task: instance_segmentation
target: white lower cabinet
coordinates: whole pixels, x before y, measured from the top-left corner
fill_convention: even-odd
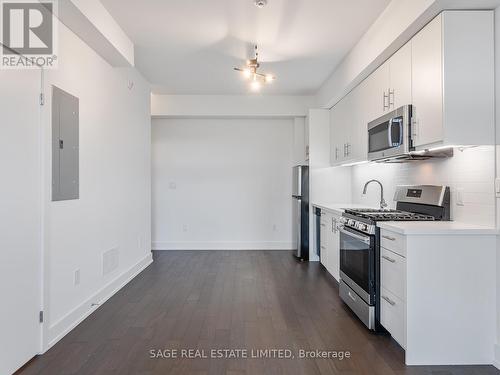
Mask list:
[[[380,259],[380,323],[405,350],[405,361],[407,365],[447,365],[491,363],[492,352],[496,339],[494,328],[496,324],[496,265],[497,233],[494,228],[483,232],[457,228],[460,224],[443,222],[423,223],[421,227],[415,223],[386,223],[380,223],[381,246]]]
[[[401,235],[381,230],[380,268],[381,272],[380,279],[381,286],[380,295],[380,323],[403,348],[406,348],[406,257],[405,237]]]
[[[380,322],[397,342],[404,348],[406,348],[406,339],[405,335],[406,327],[405,321],[406,313],[406,303],[382,286],[380,294]]]
[[[324,210],[322,209],[320,225],[321,225],[320,232],[320,261],[331,275],[339,282],[340,266],[340,237],[338,229],[340,216],[335,213]]]
[[[381,276],[381,285],[404,301],[406,301],[406,260],[404,257],[384,248],[381,248],[380,262]]]
[[[328,239],[327,224],[331,216],[332,215],[322,209],[321,213],[320,228],[320,261],[326,269],[327,268],[329,251],[327,251],[328,247]]]

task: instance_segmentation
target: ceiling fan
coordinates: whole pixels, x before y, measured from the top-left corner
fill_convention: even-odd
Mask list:
[[[257,44],[254,47],[255,54],[254,58],[246,61],[246,64],[244,68],[235,67],[234,70],[241,72],[246,79],[251,80],[251,89],[254,91],[258,91],[261,87],[261,83],[269,83],[273,82],[276,78],[273,74],[264,74],[257,71],[260,66],[258,61],[258,57]]]

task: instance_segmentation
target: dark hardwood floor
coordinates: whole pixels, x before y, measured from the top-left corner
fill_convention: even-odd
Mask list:
[[[473,366],[405,367],[403,350],[389,337],[372,334],[354,317],[338,297],[338,286],[331,276],[317,263],[300,263],[295,261],[290,252],[266,251],[173,251],[154,253],[155,262],[133,280],[45,354],[36,358],[20,370],[19,374],[214,374],[242,375],[248,374],[390,374],[500,374],[493,366]],[[220,359],[150,358],[150,350],[179,349],[184,349],[203,349],[208,356],[211,349],[290,349],[295,356],[300,349],[310,350],[351,351],[350,359],[282,359],[276,358]]]

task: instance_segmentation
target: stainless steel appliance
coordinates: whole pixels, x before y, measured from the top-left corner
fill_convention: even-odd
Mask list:
[[[420,186],[398,186],[395,195],[396,209],[346,209],[341,217],[340,238],[340,279],[339,294],[342,299],[370,330],[384,331],[379,322],[380,296],[380,232],[375,223],[382,221],[421,221],[450,220],[450,189],[444,186],[422,185]]]
[[[395,110],[373,121],[368,124],[368,159],[372,161],[398,157],[407,157],[413,149],[411,138],[411,129],[412,105],[406,105]]]
[[[302,260],[309,260],[309,170],[308,166],[297,166],[293,168],[293,185],[292,189],[293,207],[293,222],[296,241],[296,249],[294,253],[296,257]]]
[[[431,158],[445,158],[453,156],[453,147],[438,148],[430,150],[426,149],[415,151],[412,139],[412,113],[413,109],[412,105],[405,105],[375,120],[368,123],[368,158],[370,161],[399,163],[413,161],[425,160]]]

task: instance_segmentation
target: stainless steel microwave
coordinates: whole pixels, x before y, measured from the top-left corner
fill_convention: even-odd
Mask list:
[[[411,129],[412,105],[406,105],[395,110],[373,121],[368,124],[368,159],[372,161],[404,157],[409,155],[413,149],[411,139]]]

